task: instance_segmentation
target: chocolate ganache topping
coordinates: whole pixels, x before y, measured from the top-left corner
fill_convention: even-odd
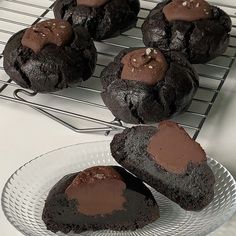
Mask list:
[[[126,188],[126,185],[123,181],[121,176],[113,167],[105,166],[96,166],[98,167],[93,167],[80,172],[70,185],[68,187],[65,192],[68,200],[77,200],[77,208],[79,212],[85,215],[90,216],[103,215],[107,214],[111,214],[115,211],[125,210],[124,206],[123,206],[126,200],[123,194]]]
[[[36,54],[37,53],[43,49],[45,45],[50,44],[54,44],[58,46],[62,46],[68,43],[71,39],[73,35],[73,32],[72,27],[67,21],[56,19],[50,19],[52,20],[47,20],[36,24],[27,29],[26,30],[21,41],[22,45],[33,50]]]
[[[77,5],[82,5],[90,7],[95,7],[93,8],[99,7],[107,3],[109,0],[77,0]]]
[[[151,138],[147,150],[150,155],[155,161],[158,165],[167,171],[176,174],[183,174],[186,172],[187,168],[190,163],[194,165],[199,165],[207,161],[205,152],[198,143],[191,139],[191,138],[184,129],[174,122],[168,121],[164,121],[159,124],[158,130]]]
[[[173,0],[163,8],[163,12],[167,20],[170,22],[178,20],[190,22],[202,19],[207,19],[212,17],[212,12],[211,5],[207,2],[204,0]]]
[[[126,80],[131,80],[140,81],[147,84],[148,85],[154,85],[159,81],[163,79],[164,79],[166,72],[168,68],[168,65],[164,56],[160,51],[155,49],[149,48],[141,48],[128,53],[123,58],[121,62],[124,64],[123,69],[121,75],[121,79]]]

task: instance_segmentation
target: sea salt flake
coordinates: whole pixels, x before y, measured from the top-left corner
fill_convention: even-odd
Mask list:
[[[184,1],[182,4],[183,6],[187,6],[187,1]]]
[[[146,55],[149,55],[152,51],[152,49],[151,48],[147,48],[146,51]]]
[[[150,64],[149,69],[153,69],[153,65],[152,67]]]

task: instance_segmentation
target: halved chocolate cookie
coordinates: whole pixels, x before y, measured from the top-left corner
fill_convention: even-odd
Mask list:
[[[123,168],[116,166],[96,166],[77,173],[68,175],[61,179],[51,190],[46,200],[42,217],[48,229],[54,232],[60,231],[67,234],[71,231],[78,233],[88,230],[96,231],[97,230],[109,229],[121,231],[122,230],[134,230],[143,227],[159,218],[159,208],[153,196],[148,188],[138,179],[124,170]]]
[[[157,5],[150,13],[142,26],[143,40],[145,45],[151,47],[156,47],[163,51],[178,51],[184,53],[191,63],[204,63],[224,53],[229,43],[231,27],[232,25],[230,17],[222,10],[217,7],[210,5],[206,0],[165,0]]]
[[[50,92],[55,91],[76,85],[81,82],[90,78],[93,73],[95,68],[97,55],[95,46],[87,31],[82,27],[79,26],[73,27],[66,21],[62,20],[47,20],[36,24],[27,29],[21,31],[12,36],[7,43],[4,52],[4,60],[3,64],[6,72],[16,83],[25,88],[28,88],[37,92]]]
[[[159,124],[159,127],[149,126],[139,126],[124,130],[124,132],[116,135],[111,143],[111,152],[116,161],[129,171],[167,197],[178,204],[186,210],[199,211],[206,207],[213,199],[214,195],[214,186],[215,180],[213,172],[207,164],[206,154],[199,144],[190,138],[186,131],[175,123],[170,121],[164,121]]]
[[[74,0],[57,0],[54,7],[54,13],[56,18],[60,19],[64,19],[68,21],[74,25],[80,25],[86,28],[95,40],[100,40],[116,36],[125,31],[131,28],[136,25],[137,19],[138,14],[140,9],[140,5],[139,0]]]
[[[122,51],[101,73],[101,79],[104,90],[101,95],[105,104],[111,111],[115,117],[127,123],[154,123],[185,111],[189,106],[199,84],[198,80],[198,76],[194,69],[181,53],[173,52],[164,55],[159,50],[151,48],[130,48]]]

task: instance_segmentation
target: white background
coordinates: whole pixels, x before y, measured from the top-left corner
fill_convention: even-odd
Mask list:
[[[65,146],[90,141],[97,141],[111,138],[101,135],[97,135],[77,134],[67,129],[35,111],[27,107],[0,100],[0,189],[2,189],[6,181],[14,171],[26,162],[35,157],[54,149]],[[235,63],[211,113],[204,126],[198,139],[209,155],[224,164],[231,172],[236,177],[236,157],[235,155],[236,145],[236,65]],[[0,235],[7,236],[20,236],[21,234],[14,229],[8,222],[0,209]],[[213,236],[218,236],[225,235],[230,236],[236,235],[236,215],[232,220],[213,234]],[[223,1],[232,5],[236,5],[234,0]]]

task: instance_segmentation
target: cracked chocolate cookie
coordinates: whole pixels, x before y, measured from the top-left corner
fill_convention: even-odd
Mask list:
[[[150,48],[130,48],[122,51],[101,73],[101,79],[104,90],[101,95],[104,102],[116,118],[128,123],[155,123],[184,111],[188,108],[199,84],[197,75],[194,69],[181,53],[175,52],[171,52],[165,55],[156,49]]]
[[[184,53],[191,63],[204,63],[224,53],[228,46],[230,37],[229,33],[231,30],[232,25],[230,17],[225,12],[219,8],[211,5],[203,0],[165,0],[157,5],[150,13],[142,26],[143,40],[145,45],[151,47],[157,47],[163,51],[178,51]]]
[[[87,30],[79,26],[72,27],[67,21],[61,20],[47,20],[36,24],[27,29],[21,31],[13,35],[8,41],[4,50],[4,69],[11,79],[24,88],[30,89],[37,92],[51,92],[74,86],[81,82],[90,78],[93,73],[95,68],[97,55],[95,46]]]
[[[48,230],[55,232],[60,231],[67,234],[71,231],[75,233],[80,233],[87,230],[92,230],[92,231],[108,229],[120,231],[123,230],[135,230],[155,221],[159,218],[159,208],[150,190],[138,179],[120,167],[116,166],[95,166],[78,173],[70,174],[62,178],[51,190],[46,200],[42,218],[46,225]]]
[[[207,164],[207,160],[205,152],[198,143],[191,139],[184,129],[174,122],[166,121],[161,121],[159,127],[149,126],[138,126],[125,130],[121,133],[116,135],[111,143],[111,152],[116,161],[129,171],[161,193],[173,201],[180,205],[183,209],[191,211],[199,211],[206,207],[213,199],[214,195],[214,190],[215,178],[213,172]]]
[[[56,18],[60,19],[64,19],[68,21],[74,25],[80,25],[86,28],[95,40],[100,40],[116,36],[125,31],[135,26],[137,21],[137,16],[140,9],[140,5],[139,0],[75,0],[57,0],[54,7],[54,14]]]

